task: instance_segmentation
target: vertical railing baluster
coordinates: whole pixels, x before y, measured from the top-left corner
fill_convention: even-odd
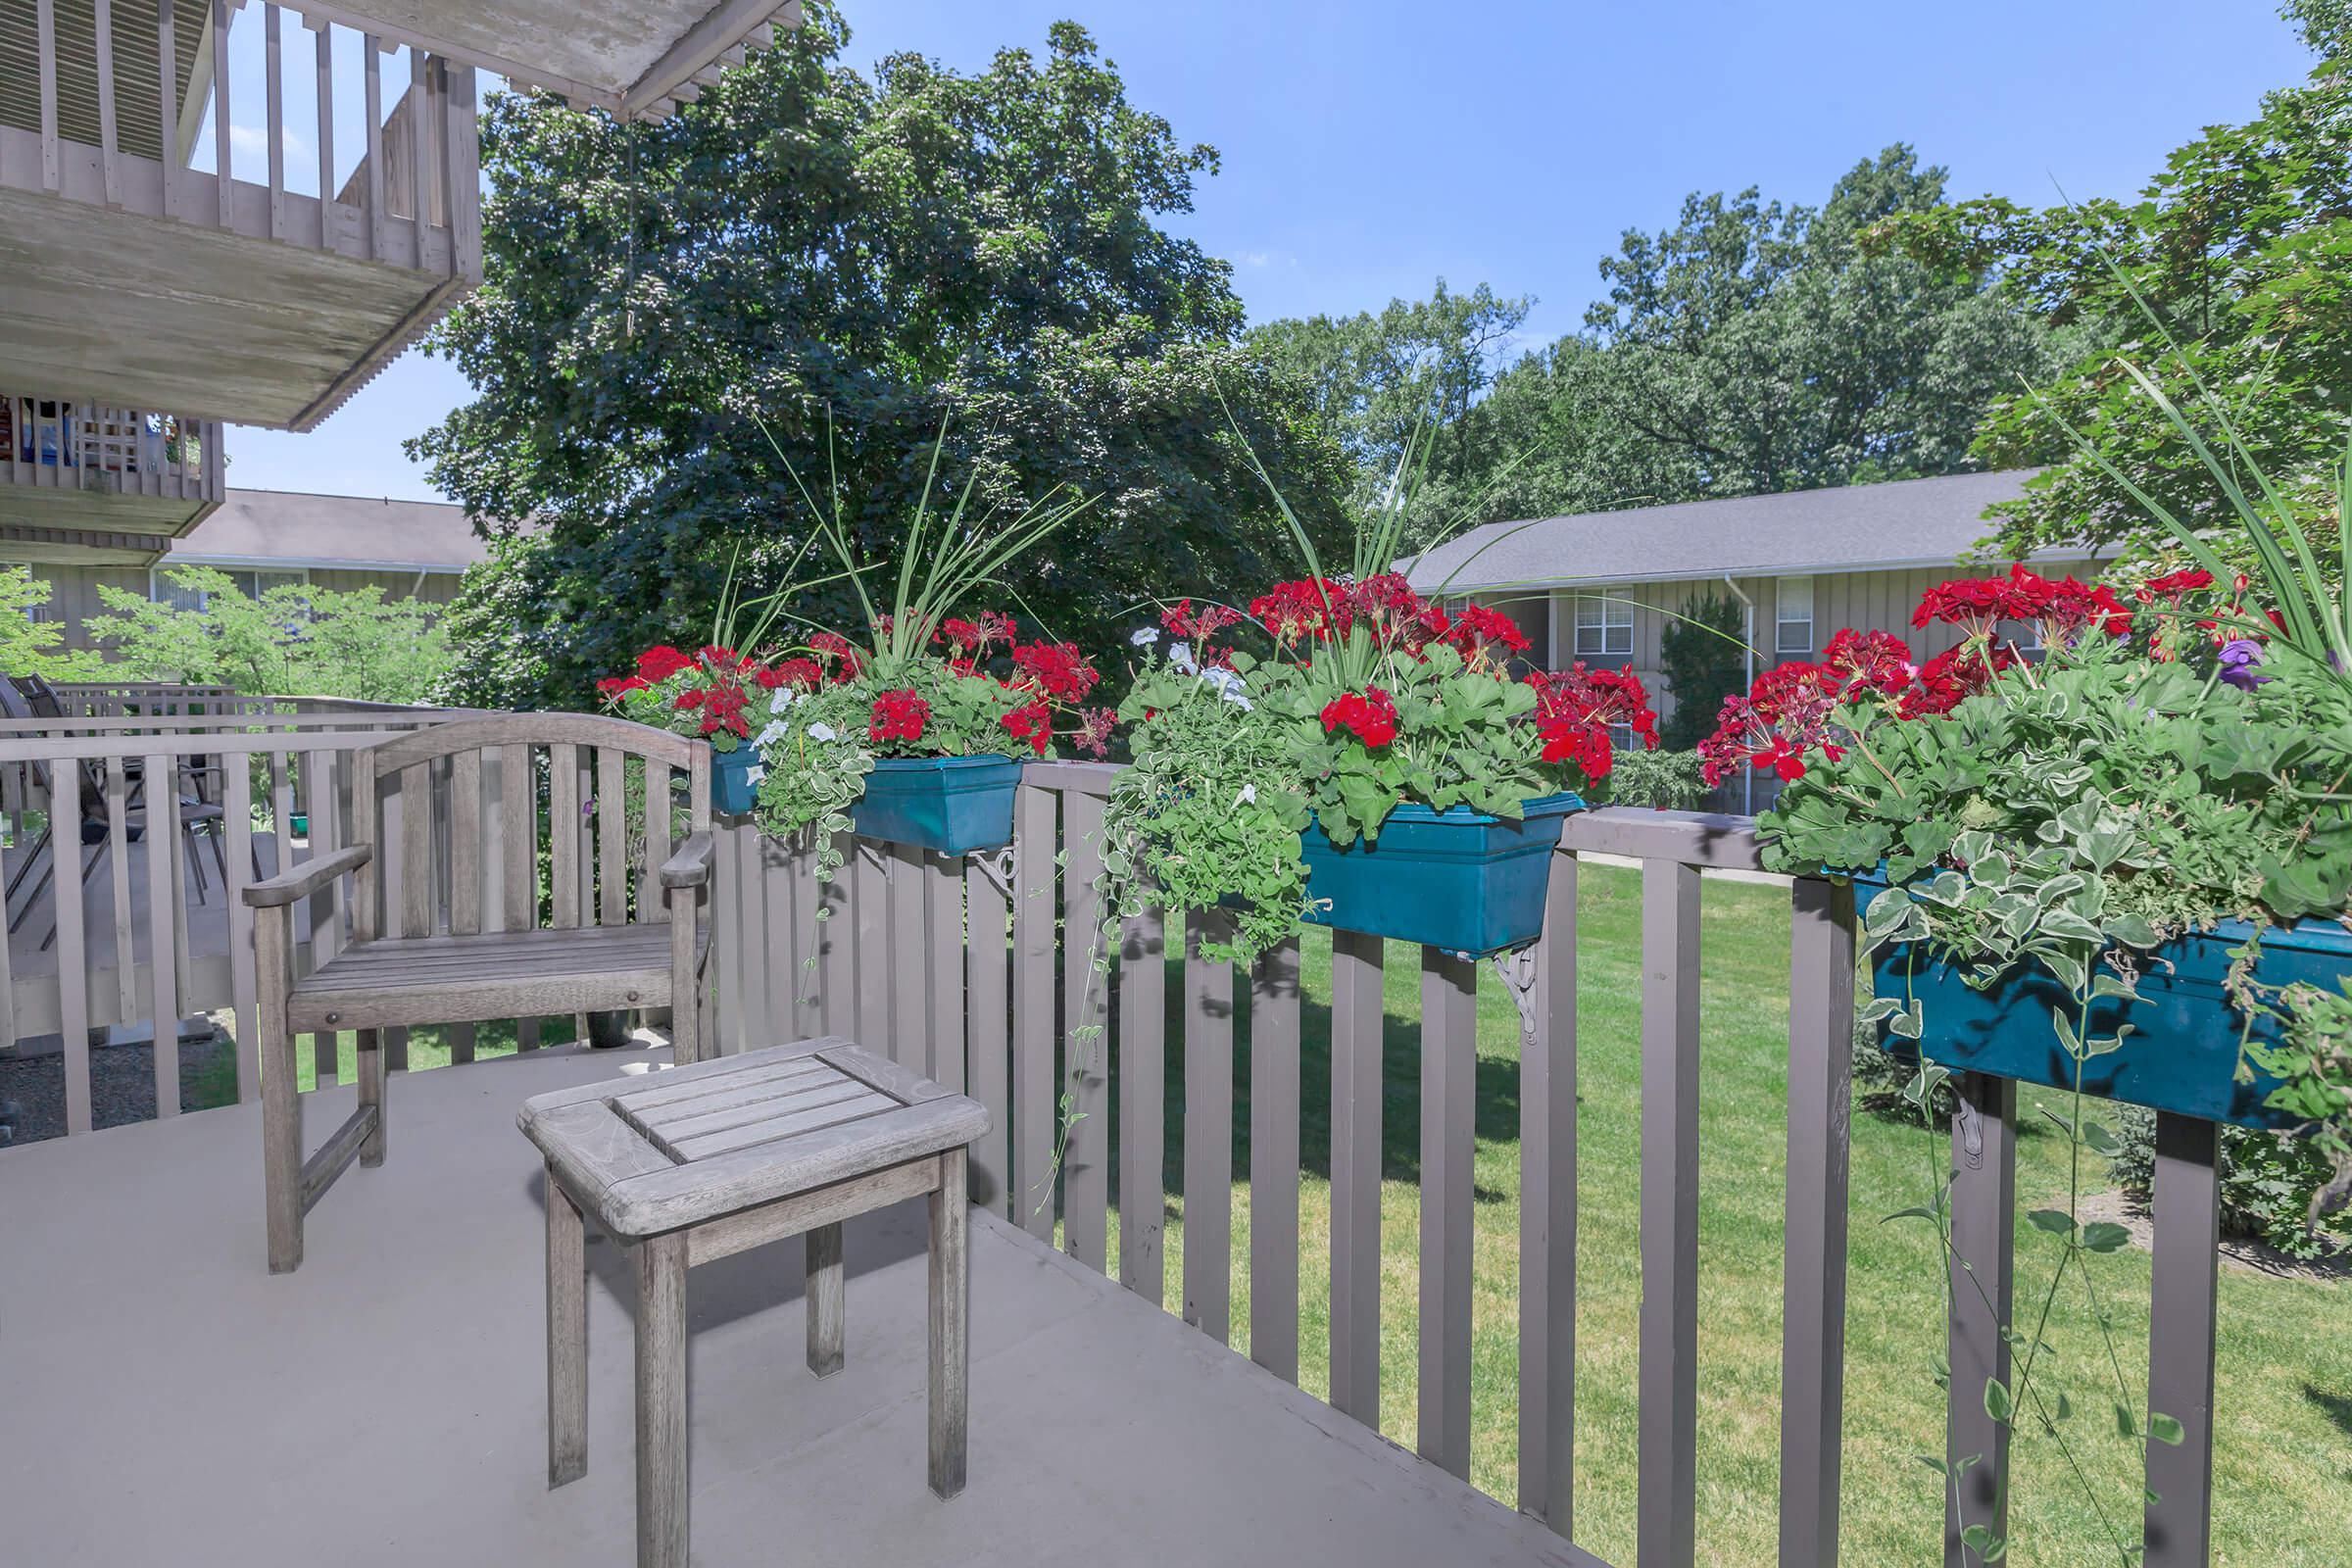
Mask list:
[[[172,927],[172,858],[169,849],[179,837],[176,779],[180,757],[150,752],[140,763],[146,784],[146,856],[150,971],[150,999],[154,1027],[153,1072],[158,1115],[165,1118],[180,1113],[177,985]]]
[[[1699,875],[1695,866],[1649,858],[1642,871],[1642,1047],[1640,1219],[1642,1274],[1640,1320],[1637,1556],[1643,1568],[1690,1568],[1695,1557],[1695,1505],[1699,1036]]]
[[[1990,1417],[1984,1400],[1988,1380],[2010,1381],[2010,1348],[2004,1333],[2011,1319],[2014,1251],[2016,1088],[2014,1081],[1964,1072],[1950,1079],[1960,1104],[1954,1134],[1950,1224],[1953,1254],[1950,1265],[1951,1318],[1948,1328],[1947,1463],[1974,1460],[1956,1482],[1947,1483],[1944,1560],[1948,1568],[1978,1568],[1980,1559],[1961,1540],[1965,1527],[1980,1524],[2006,1538],[2009,1426]]]
[[[58,65],[54,16],[54,0],[36,0],[36,45],[43,181],[45,190],[55,192],[61,188],[61,151],[60,147],[57,69]]]
[[[1069,1129],[1063,1175],[1065,1248],[1075,1259],[1100,1272],[1107,1272],[1109,1043],[1107,1036],[1109,975],[1106,967],[1099,972],[1094,960],[1101,938],[1102,896],[1096,885],[1102,868],[1105,804],[1103,797],[1074,790],[1064,793],[1063,1053],[1061,1080],[1072,1099],[1073,1121]]]
[[[234,229],[233,170],[231,138],[228,39],[231,14],[228,0],[212,0],[213,35],[212,39],[214,121],[219,226],[224,230]]]
[[[1204,942],[1230,941],[1233,917],[1222,909],[1192,912],[1186,921],[1183,1149],[1183,1318],[1221,1344],[1230,1342],[1234,965],[1227,960],[1210,961],[1200,951]]]
[[[2180,1421],[2182,1441],[2177,1445],[2151,1440],[2146,1446],[2145,1568],[2205,1568],[2210,1559],[2220,1205],[2218,1176],[2220,1127],[2209,1121],[2157,1112],[2151,1204],[2154,1223],[2149,1409]]]
[[[266,66],[266,107],[270,238],[282,242],[286,237],[286,195],[285,191],[283,76],[280,7],[272,2],[264,6]]]
[[[890,899],[894,879],[889,846],[878,841],[858,840],[845,869],[850,895],[849,914],[855,930],[856,1024],[852,1032],[865,1047],[894,1059],[898,1057],[896,979],[890,950]]]
[[[1807,878],[1793,884],[1781,1421],[1780,1557],[1781,1568],[1833,1568],[1838,1559],[1855,959],[1853,885]]]
[[[178,217],[179,162],[177,130],[179,112],[175,31],[175,0],[154,0],[158,48],[159,94],[158,113],[159,141],[158,156],[161,165],[163,216],[167,219]]]
[[[221,754],[227,866],[222,894],[227,913],[240,1102],[257,1099],[261,1087],[258,1031],[258,982],[255,964],[254,912],[243,901],[243,892],[253,879],[251,755],[241,752],[225,751]]]
[[[963,882],[960,861],[941,854],[924,854],[919,881],[925,890],[925,961],[931,981],[932,1078],[953,1093],[962,1094],[966,1088],[966,998],[962,956],[965,940]]]
[[[817,985],[823,1012],[825,1033],[853,1037],[858,1033],[857,926],[854,903],[850,896],[854,863],[858,853],[856,836],[845,832],[834,836],[834,850],[842,861],[832,880],[814,889],[827,910],[827,917],[819,926]]]
[[[1520,1101],[1519,1448],[1518,1506],[1566,1539],[1572,1535],[1576,1318],[1577,1183],[1577,966],[1579,860],[1564,851],[1552,858],[1542,940],[1531,954],[1533,990],[1521,1035]]]
[[[930,994],[921,981],[925,973],[923,956],[928,931],[928,869],[926,853],[915,846],[892,845],[888,852],[890,989],[894,994],[891,1056],[926,1077],[934,1077],[931,1056]]]
[[[305,818],[306,861],[333,854],[339,843],[339,833],[335,753],[316,750],[302,753],[298,808]],[[331,959],[339,949],[341,879],[337,877],[308,900],[308,952],[298,953],[298,974],[309,974]],[[339,1080],[339,1031],[328,1029],[314,1033],[315,1080],[321,1088]]]
[[[57,927],[57,982],[66,1083],[67,1127],[69,1135],[92,1129],[85,919],[82,871],[80,762],[67,756],[49,763],[53,912]]]
[[[122,207],[119,132],[112,12],[112,0],[94,0],[94,27],[104,200],[109,209]]]
[[[1294,1385],[1298,1379],[1299,1297],[1300,990],[1298,939],[1295,935],[1259,958],[1251,984],[1250,1062],[1250,1355],[1260,1365]]]
[[[1334,1407],[1377,1431],[1380,1423],[1380,1335],[1383,1056],[1385,1025],[1383,938],[1345,931],[1333,932],[1331,1138],[1330,1400]]]
[[[1002,1218],[1011,1217],[1013,1185],[1010,1164],[1007,905],[1006,894],[990,867],[977,858],[967,863],[964,873],[967,932],[965,987],[967,999],[968,1067],[967,1093],[990,1110],[989,1127],[972,1146],[968,1162],[974,1201]]]
[[[1164,1302],[1164,1135],[1165,945],[1163,912],[1153,908],[1123,923],[1118,984],[1119,1192],[1121,1285],[1157,1306]]]
[[[319,247],[323,250],[334,249],[335,204],[339,193],[334,180],[335,166],[332,51],[332,24],[324,20],[305,16],[303,24],[315,33],[317,136],[320,228]]]
[[[425,270],[430,229],[430,195],[427,185],[427,172],[430,163],[432,113],[429,72],[426,53],[413,45],[409,48],[410,87],[405,102],[410,169],[410,193],[413,204],[414,269]]]
[[[1426,947],[1422,949],[1419,1318],[1417,1450],[1456,1476],[1468,1476],[1470,1440],[1471,1324],[1477,1032],[1476,969],[1472,960]]]
[[[115,1022],[125,1030],[134,1022],[137,1011],[134,939],[130,904],[127,759],[119,755],[108,758],[104,765],[104,784],[108,821],[109,885],[115,954]]]
[[[384,206],[385,181],[383,166],[384,148],[381,102],[381,74],[380,57],[387,45],[372,33],[364,34],[362,48],[363,68],[366,178],[362,186],[367,207],[366,227],[368,260],[384,260],[388,247],[387,217]]]
[[[1011,1095],[1013,1146],[1013,1220],[1041,1240],[1052,1241],[1055,1219],[1051,1164],[1056,1132],[1055,1037],[1056,804],[1054,792],[1025,783],[1016,790],[1013,1008]]]

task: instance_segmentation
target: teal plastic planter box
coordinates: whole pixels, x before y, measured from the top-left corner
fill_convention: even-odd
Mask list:
[[[760,753],[749,745],[740,745],[734,752],[712,753],[711,783],[711,804],[713,811],[733,815],[748,814],[755,808],[758,790],[751,773],[760,764]]]
[[[1315,824],[1301,836],[1301,855],[1308,871],[1308,922],[1480,956],[1530,944],[1541,936],[1550,864],[1567,815],[1586,808],[1578,795],[1563,794],[1527,801],[1521,821],[1499,818],[1457,806],[1441,813],[1425,806],[1405,805],[1393,809],[1376,840],[1340,848]]]
[[[2099,1098],[2243,1127],[2282,1129],[2297,1125],[2293,1118],[2263,1106],[2278,1081],[2255,1071],[2250,1083],[2235,1080],[2244,1016],[2231,1007],[2224,989],[2230,949],[2241,946],[2251,931],[2244,922],[2222,921],[2209,931],[2188,933],[2157,949],[2138,979],[2139,1002],[2101,998],[2091,1008],[2091,1033],[2111,1036],[2126,1021],[2134,1027],[2120,1050],[2090,1058],[2082,1067],[2082,1090]],[[2072,1091],[2076,1066],[2052,1027],[2052,1009],[2074,1005],[2065,988],[2040,964],[2020,965],[1984,992],[1966,985],[1960,965],[1936,961],[1907,945],[1882,953],[1875,969],[1878,996],[1920,999],[1925,1032],[1916,1050],[1942,1066]],[[2352,934],[2333,921],[2306,921],[2266,931],[2255,975],[2267,987],[2302,981],[2330,988],[2352,967]],[[1888,887],[1883,877],[1856,875],[1857,899],[1866,905]],[[1913,1044],[1887,1033],[1881,1042],[1896,1054],[1911,1055]],[[2276,1023],[2258,1018],[2252,1039],[2276,1041]]]
[[[852,810],[854,829],[859,835],[953,856],[1002,847],[1011,840],[1014,797],[1023,764],[1016,759],[990,756],[878,760],[867,777],[865,791]]]

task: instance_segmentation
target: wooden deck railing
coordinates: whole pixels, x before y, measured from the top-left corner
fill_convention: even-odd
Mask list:
[[[1126,921],[1107,975],[1090,961],[1109,767],[1057,762],[1026,769],[1008,852],[956,859],[860,840],[831,885],[818,884],[811,846],[777,844],[739,819],[721,827],[711,903],[717,1046],[728,1053],[823,1032],[849,1035],[989,1105],[993,1127],[973,1152],[973,1199],[1157,1306],[1167,1296],[1161,1174],[1174,1153],[1185,1229],[1178,1296],[1183,1320],[1222,1344],[1234,1340],[1237,1023],[1247,1021],[1248,1336],[1250,1358],[1294,1384],[1300,1378],[1301,1005],[1296,940],[1245,974],[1200,957],[1197,925],[1176,966],[1159,917]],[[1577,908],[1584,857],[1632,859],[1641,877],[1640,1167],[1635,1551],[1619,1568],[1692,1568],[1698,1544],[1699,1036],[1701,873],[1759,865],[1751,821],[1606,808],[1570,818],[1553,870],[1542,942],[1492,966],[1422,949],[1418,1061],[1417,1448],[1456,1476],[1470,1473],[1477,1001],[1481,985],[1504,988],[1519,1012],[1515,1504],[1572,1541],[1579,1381]],[[1856,925],[1850,886],[1792,881],[1777,1509],[1781,1568],[1826,1568],[1838,1560]],[[119,911],[128,910],[124,763],[160,779],[196,756],[222,758],[231,885],[250,877],[255,805],[280,824],[311,814],[297,860],[337,845],[350,749],[438,714],[237,714],[78,737],[0,740],[0,768],[98,760]],[[2163,1568],[2205,1563],[2210,1523],[2217,1213],[2215,1128],[2165,1116],[2159,1121],[2150,1403],[2182,1421],[2184,1443],[2149,1446],[2146,1560]],[[1381,1419],[1384,942],[1343,933],[1332,936],[1328,1398],[1339,1411],[1378,1429]],[[1948,1323],[1950,1455],[1983,1454],[1948,1511],[1943,1561],[1974,1568],[1960,1527],[2005,1524],[2007,1435],[1984,1414],[1984,1378],[2007,1376],[2007,1342],[1984,1300],[2003,1301],[2014,1250],[2016,1097],[2013,1085],[1968,1075],[1953,1149],[1954,1245],[1972,1278]],[[587,758],[550,756],[525,837],[485,808],[482,875],[533,876],[546,841],[548,876],[531,897],[576,899],[579,923],[624,914],[641,856],[601,842]],[[86,971],[78,947],[48,986],[63,1025],[75,1132],[88,1127],[86,1027],[110,1014],[176,1017],[190,1005],[190,974],[172,925],[177,834],[158,827],[173,854],[149,857],[148,963],[118,911],[113,940],[134,962]],[[253,1097],[251,922],[233,897],[218,993],[237,1010],[239,1096]],[[332,952],[344,890],[312,900],[305,963]],[[1185,1061],[1178,1105],[1166,1103],[1170,1018]],[[155,1066],[164,1114],[178,1102],[172,1052]],[[0,971],[16,1033],[24,1032],[25,986]],[[386,806],[449,812],[443,785]],[[79,890],[59,897],[61,932],[81,928]],[[1077,1116],[1057,1158],[1064,1090]],[[330,1078],[335,1041],[321,1037],[317,1059]],[[510,792],[485,777],[483,807]],[[440,857],[432,898],[450,896]],[[485,887],[480,909],[513,902]]]
[[[1019,793],[1012,850],[961,861],[858,840],[832,886],[817,885],[810,850],[762,840],[748,823],[722,828],[717,884],[720,1048],[729,1052],[824,1031],[851,1035],[989,1104],[994,1125],[973,1155],[974,1199],[1158,1305],[1168,1285],[1161,1234],[1167,956],[1160,918],[1127,921],[1113,976],[1097,976],[1086,957],[1110,767],[1033,763]],[[1577,1392],[1577,872],[1588,854],[1635,860],[1642,885],[1636,1554],[1625,1568],[1690,1568],[1697,1554],[1698,1433],[1700,874],[1761,865],[1749,818],[1605,809],[1570,818],[1554,867],[1543,942],[1493,965],[1421,950],[1417,1447],[1428,1460],[1466,1477],[1472,1434],[1473,1165],[1478,987],[1502,986],[1519,1006],[1517,1506],[1571,1537]],[[1823,1568],[1838,1562],[1856,938],[1851,886],[1792,881],[1778,1514],[1781,1568]],[[1247,974],[1200,958],[1196,930],[1182,965],[1180,1147],[1183,1319],[1221,1343],[1232,1339],[1236,1016],[1248,1022],[1249,1354],[1278,1377],[1299,1380],[1300,996],[1296,940]],[[1383,941],[1340,932],[1332,941],[1328,1391],[1335,1408],[1380,1426]],[[2160,1138],[2152,1406],[2180,1415],[2188,1441],[2150,1448],[2147,1563],[2203,1565],[2209,1513],[2216,1194],[2213,1127],[2166,1118]],[[1959,1250],[1980,1281],[2005,1282],[2014,1244],[2015,1087],[1967,1076],[1952,1198]],[[2007,1444],[1983,1411],[1984,1377],[2007,1375],[2006,1343],[1971,1287],[1949,1326],[1951,1453],[1984,1455],[1947,1522],[1944,1562],[1974,1568],[1959,1528],[1986,1522],[2007,1493]],[[1078,1114],[1058,1166],[1059,1097],[1066,1086]],[[1120,1194],[1117,1257],[1108,1249],[1112,1161]]]

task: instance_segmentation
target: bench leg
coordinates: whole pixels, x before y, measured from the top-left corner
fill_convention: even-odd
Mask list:
[[[361,1149],[358,1162],[364,1167],[379,1167],[384,1163],[387,1150],[386,1113],[386,1094],[389,1077],[380,1033],[375,1030],[357,1031],[357,1082],[358,1102],[363,1107],[373,1105],[377,1111],[374,1127]]]
[[[294,1271],[303,1260],[302,1136],[303,1108],[297,1081],[296,1041],[286,1026],[288,945],[285,910],[277,908],[261,910],[256,932],[259,1005],[257,1010],[258,1050],[262,1080],[266,1232],[270,1272],[276,1274]]]
[[[686,1296],[687,1262],[685,1234],[678,1233],[640,1242],[636,1249],[638,1294],[635,1349],[638,1568],[689,1568],[689,1537]]]
[[[842,1225],[838,1222],[817,1227],[806,1234],[808,1365],[819,1379],[839,1372],[845,1363],[846,1298]]]
[[[966,1481],[968,1399],[968,1222],[965,1150],[954,1149],[940,1155],[940,1182],[929,1198],[929,1485],[942,1499],[958,1495]]]
[[[551,1165],[546,1176],[547,1352],[549,1465],[549,1487],[558,1488],[584,1475],[587,1467],[587,1318],[584,1223],[581,1213],[559,1184]]]

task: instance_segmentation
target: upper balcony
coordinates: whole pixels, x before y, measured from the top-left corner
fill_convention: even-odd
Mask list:
[[[801,0],[336,0],[305,7],[314,18],[325,18],[562,94],[576,107],[600,109],[623,118],[662,118],[676,102],[691,101],[728,65],[742,62],[746,49],[765,47],[777,29],[797,29],[803,18]]]
[[[61,398],[19,396],[0,390],[0,542],[15,560],[67,564],[144,564],[219,507],[225,496],[221,425],[215,421]]]
[[[475,68],[275,5],[232,6],[228,0],[26,0],[0,7],[0,385],[145,409],[192,410],[212,418],[300,430],[313,428],[436,319],[481,276]]]

